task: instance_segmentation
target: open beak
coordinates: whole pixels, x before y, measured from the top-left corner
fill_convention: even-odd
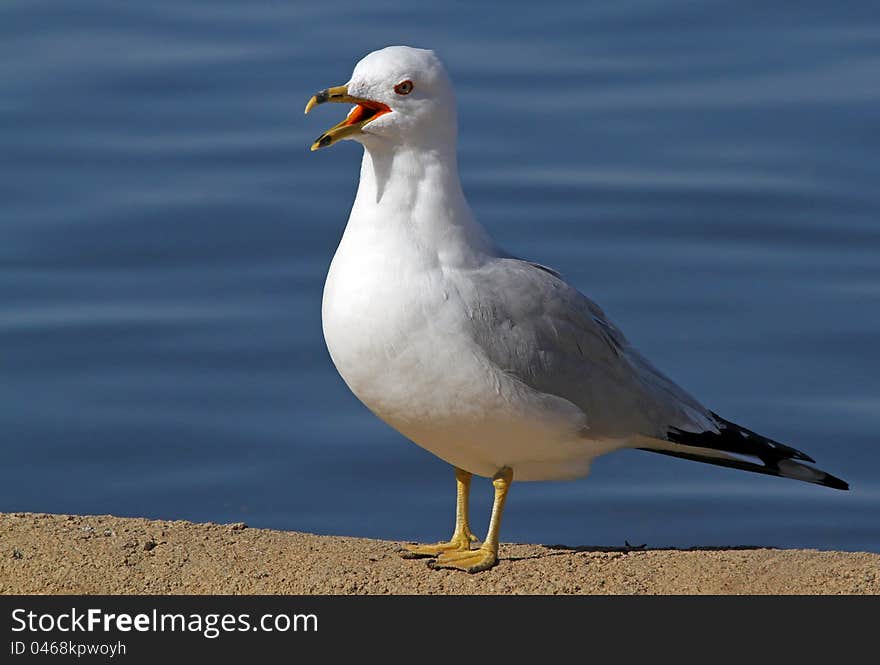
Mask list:
[[[390,108],[382,103],[348,95],[347,86],[339,86],[320,91],[309,100],[305,108],[306,115],[314,106],[328,102],[349,103],[355,105],[343,121],[329,129],[316,139],[311,148],[311,152],[328,146],[338,141],[348,137],[362,133],[362,128],[370,122],[383,114],[391,112]]]

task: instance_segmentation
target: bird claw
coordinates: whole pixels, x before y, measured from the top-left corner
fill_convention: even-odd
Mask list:
[[[436,557],[448,553],[466,552],[470,551],[471,543],[476,543],[479,539],[473,534],[469,532],[454,535],[449,541],[432,544],[408,544],[403,546],[397,553],[404,559],[414,559]]]
[[[428,566],[433,569],[451,569],[460,570],[471,574],[488,570],[498,564],[497,553],[490,549],[482,547],[476,550],[469,551],[447,552],[441,554],[435,559],[429,562]]]

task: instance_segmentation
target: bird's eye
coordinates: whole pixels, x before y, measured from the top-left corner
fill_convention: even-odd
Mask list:
[[[411,80],[405,80],[394,86],[394,91],[399,95],[407,95],[411,93],[413,89],[413,84]]]

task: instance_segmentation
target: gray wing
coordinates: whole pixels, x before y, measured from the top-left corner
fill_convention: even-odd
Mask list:
[[[577,405],[586,415],[591,435],[598,437],[627,438],[637,435],[664,439],[671,428],[683,431],[717,431],[717,425],[711,413],[641,356],[598,306],[546,267],[513,258],[500,258],[473,271],[469,292],[464,294],[477,343],[496,366],[538,391],[561,397]]]
[[[802,462],[814,462],[808,455],[729,421],[708,410],[638,353],[597,305],[563,281],[557,273],[543,266],[512,258],[500,258],[475,271],[466,298],[476,340],[488,358],[498,367],[538,391],[567,399],[585,413],[591,437],[628,439],[643,450],[758,473],[780,476],[844,490],[849,488],[844,480]]]

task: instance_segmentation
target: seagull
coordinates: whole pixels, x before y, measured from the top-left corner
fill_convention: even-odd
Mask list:
[[[455,468],[457,494],[455,527],[449,541],[426,545],[408,545],[401,553],[408,558],[429,557],[431,566],[476,573],[497,565],[502,514],[512,481],[573,479],[586,476],[595,457],[623,449],[637,449],[690,460],[809,482],[845,491],[848,483],[806,463],[815,461],[804,453],[728,421],[702,405],[641,355],[600,307],[564,280],[557,271],[503,251],[477,221],[463,194],[457,167],[457,112],[453,86],[444,65],[433,51],[403,46],[392,46],[366,54],[356,65],[347,84],[322,90],[309,99],[305,113],[324,103],[353,104],[346,118],[320,135],[310,147],[313,152],[347,139],[359,142],[364,148],[357,195],[325,282],[322,305],[323,332],[331,359],[350,390],[381,420]],[[480,544],[469,524],[468,497],[473,474],[493,479],[494,499],[486,539]]]

